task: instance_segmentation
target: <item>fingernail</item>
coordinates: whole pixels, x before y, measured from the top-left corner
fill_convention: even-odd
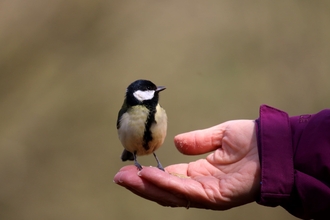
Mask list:
[[[119,184],[117,183],[122,183],[123,181],[121,179],[121,173],[120,172],[116,174],[113,180],[114,183]]]
[[[137,175],[141,177],[142,175],[141,176],[141,171],[138,171]]]

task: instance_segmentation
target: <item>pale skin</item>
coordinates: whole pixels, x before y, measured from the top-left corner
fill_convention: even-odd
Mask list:
[[[125,166],[115,175],[114,182],[126,188],[136,194],[144,198],[158,203],[163,206],[180,207],[191,207],[218,210],[225,210],[255,201],[257,195],[260,187],[260,167],[257,144],[255,121],[251,120],[236,120],[225,122],[221,124],[202,130],[193,131],[177,135],[174,139],[175,145],[180,152],[187,155],[196,155],[212,152],[204,158],[187,164],[176,164],[166,167],[164,172],[154,167],[145,167],[139,172],[134,165]]]

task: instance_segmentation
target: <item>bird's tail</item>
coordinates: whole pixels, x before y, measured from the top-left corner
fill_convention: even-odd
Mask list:
[[[121,156],[121,160],[123,161],[127,161],[128,160],[133,161],[134,159],[133,153],[130,152],[126,150],[124,150]]]

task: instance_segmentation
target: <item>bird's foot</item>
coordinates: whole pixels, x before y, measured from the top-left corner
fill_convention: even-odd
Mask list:
[[[165,172],[165,171],[161,164],[158,164],[157,167],[159,169]]]
[[[140,172],[142,169],[143,169],[141,165],[139,163],[135,163],[135,165]]]

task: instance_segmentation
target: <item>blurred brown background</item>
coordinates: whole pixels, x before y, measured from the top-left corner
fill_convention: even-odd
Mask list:
[[[330,106],[330,1],[256,1],[150,1],[56,0],[44,1],[2,0],[0,4],[0,179],[0,219],[155,219],[188,220],[203,219],[296,219],[280,207],[274,208],[263,207],[254,203],[222,212],[193,209],[163,207],[138,197],[113,183],[113,176],[123,166],[129,164],[120,162],[122,147],[118,139],[115,124],[127,85],[136,79],[145,78],[168,88],[161,95],[161,103],[166,109],[169,119],[168,135],[164,145],[157,153],[163,165],[190,161],[200,158],[181,155],[173,145],[173,137],[178,133],[211,126],[227,120],[244,118],[257,119],[259,105],[265,103],[286,111],[291,115],[316,112]],[[140,158],[142,165],[156,165],[151,156]]]

